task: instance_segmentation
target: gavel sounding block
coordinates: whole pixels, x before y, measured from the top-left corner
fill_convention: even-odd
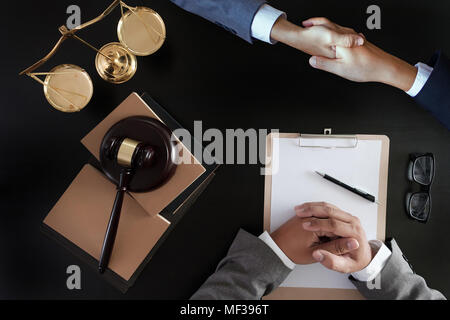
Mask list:
[[[159,213],[198,178],[206,171],[202,165],[180,141],[181,145],[179,156],[183,159],[189,159],[189,161],[184,161],[178,165],[174,173],[167,182],[155,189],[145,193],[133,192],[129,193],[145,210],[150,215],[154,215]],[[107,131],[115,124],[121,120],[133,116],[144,116],[156,119],[162,121],[157,115],[138,94],[132,93],[102,121],[90,132],[81,140],[82,144],[99,160],[99,151],[102,140]],[[131,139],[140,140],[136,137],[130,136]]]

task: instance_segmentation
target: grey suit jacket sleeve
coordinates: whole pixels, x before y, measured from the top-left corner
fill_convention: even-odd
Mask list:
[[[390,299],[425,300],[439,300],[446,299],[441,293],[428,287],[424,279],[420,276],[414,273],[395,240],[385,243],[392,248],[392,254],[387,263],[377,278],[374,284],[365,282],[358,281],[351,277],[349,278],[365,298],[372,299],[381,299],[386,300]]]
[[[214,274],[213,273],[190,299],[240,299],[251,300],[260,299],[277,287],[288,275],[292,270],[287,268],[274,252],[262,240],[240,229],[229,250],[227,255],[219,264]]]
[[[175,4],[186,10],[202,17],[214,23],[235,34],[249,42],[252,42],[251,31],[251,26],[255,15],[258,10],[265,2],[265,0],[170,0]]]

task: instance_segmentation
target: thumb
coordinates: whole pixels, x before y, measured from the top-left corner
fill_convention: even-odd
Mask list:
[[[325,250],[315,250],[312,255],[314,259],[328,269],[343,273],[349,273],[350,267],[351,259],[346,257],[336,255],[329,252]]]
[[[310,65],[314,68],[322,70],[333,73],[336,73],[338,64],[338,60],[334,59],[326,58],[327,57],[312,56],[309,60]]]
[[[336,255],[342,255],[350,252],[357,249],[359,246],[359,244],[357,240],[352,238],[340,238],[333,240],[316,246],[315,249],[320,250],[324,250]]]
[[[358,34],[343,34],[335,33],[332,40],[333,44],[333,45],[350,48],[353,47],[361,46],[364,44],[365,38]]]

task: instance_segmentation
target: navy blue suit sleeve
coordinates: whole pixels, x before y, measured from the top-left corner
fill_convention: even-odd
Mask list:
[[[434,68],[426,83],[415,99],[422,107],[429,111],[438,119],[450,130],[450,60],[440,51],[434,55],[428,64]]]
[[[265,0],[171,0],[173,3],[186,10],[202,17],[224,28],[225,29],[251,43],[252,42],[251,31],[251,24],[256,13],[265,2]]]

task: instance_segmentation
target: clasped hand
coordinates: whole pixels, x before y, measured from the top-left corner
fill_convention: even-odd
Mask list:
[[[327,268],[333,270],[344,273],[352,273],[363,269],[369,264],[372,259],[372,252],[364,231],[358,218],[341,210],[335,206],[324,202],[312,202],[300,205],[294,208],[296,215],[271,234],[271,237],[284,253],[296,264],[310,264],[315,262],[319,262]]]
[[[302,22],[303,28],[291,23],[285,19],[279,19],[272,29],[271,35],[272,39],[279,41],[311,55],[309,62],[312,67],[335,74],[349,80],[359,82],[380,82],[407,91],[412,87],[417,73],[417,68],[377,47],[365,39],[364,35],[352,29],[338,25],[325,18],[312,18]]]
[[[280,19],[272,29],[271,36],[273,40],[279,41],[304,52],[312,55],[330,58],[336,58],[336,46],[348,48],[362,46],[365,40],[363,35],[356,33],[353,29],[340,26],[332,22],[325,18],[312,18],[302,22],[303,28],[291,23],[285,19]]]
[[[327,28],[329,33],[341,39],[332,46],[335,55],[331,55],[326,52],[324,53],[319,50],[310,50],[304,51],[312,55],[309,62],[312,67],[335,74],[346,79],[357,82],[377,82],[386,84],[395,87],[404,91],[408,91],[413,84],[417,73],[417,68],[398,58],[384,51],[366,40],[363,34],[357,34],[353,29],[340,26],[332,22],[325,18],[313,18],[302,22],[307,30],[320,27]],[[319,31],[317,28],[315,32]]]

